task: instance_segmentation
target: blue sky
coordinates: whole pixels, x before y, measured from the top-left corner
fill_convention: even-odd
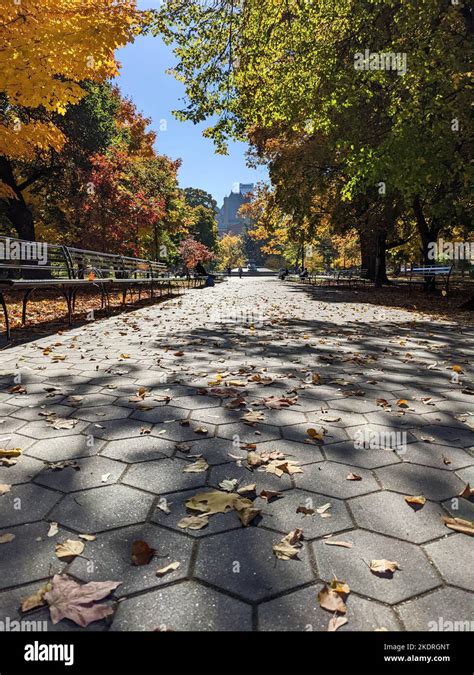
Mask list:
[[[247,167],[245,157],[247,146],[242,143],[230,143],[228,156],[215,155],[213,141],[202,137],[202,132],[209,124],[194,125],[189,122],[180,122],[173,116],[171,110],[182,108],[180,99],[184,96],[184,86],[164,71],[176,63],[171,47],[166,46],[160,38],[145,36],[137,38],[135,42],[117,51],[117,57],[121,64],[121,70],[117,82],[123,94],[133,99],[139,111],[152,120],[151,127],[157,134],[156,150],[174,159],[182,158],[182,166],[179,172],[179,180],[181,187],[195,187],[203,189],[212,194],[220,207],[224,196],[229,193],[235,184],[255,182],[266,178],[265,168],[255,170]],[[142,8],[158,8],[159,0],[139,0],[138,5]]]

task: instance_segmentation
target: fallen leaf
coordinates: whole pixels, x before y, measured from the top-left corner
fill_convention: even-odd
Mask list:
[[[344,617],[337,616],[336,612],[332,618],[331,618],[329,622],[327,631],[330,632],[334,632],[347,623],[348,623],[348,618]]]
[[[426,498],[422,495],[417,495],[419,496],[407,496],[405,497],[405,501],[416,510],[417,509],[422,507],[426,502]]]
[[[322,514],[323,514],[328,510],[331,508],[331,503],[327,503],[323,505],[317,508],[316,507],[316,512],[321,515]]]
[[[168,573],[172,572],[176,570],[180,567],[180,562],[172,562],[166,566],[156,571],[156,576],[160,577],[163,576]]]
[[[0,496],[1,496],[11,491],[11,488],[12,486],[8,484],[0,484]]]
[[[234,492],[237,486],[239,481],[236,479],[225,479],[219,483],[219,487],[224,490],[228,492]]]
[[[26,613],[31,610],[45,605],[46,601],[44,596],[47,591],[51,590],[51,584],[52,583],[48,582],[44,585],[37,591],[31,595],[23,599],[20,606],[22,612]]]
[[[318,600],[321,608],[333,613],[338,612],[344,615],[347,611],[346,605],[342,596],[334,589],[326,585],[318,592]]]
[[[273,499],[282,496],[282,493],[277,491],[266,490],[262,490],[259,495],[260,498],[265,500],[265,501],[269,502]]]
[[[323,540],[323,543],[327,545],[338,546],[340,547],[351,548],[353,547],[353,544],[350,542],[341,541],[328,539],[329,540]]]
[[[52,428],[56,430],[65,429],[72,429],[75,427],[79,420],[68,418],[57,418],[51,420]]]
[[[193,429],[193,431],[194,433],[199,434],[204,434],[204,435],[208,433],[208,429],[207,428],[202,426],[199,426]]]
[[[208,520],[207,516],[187,516],[179,521],[177,524],[179,528],[185,529],[198,530],[203,528],[208,525]]]
[[[256,485],[257,484],[253,483],[240,487],[237,491],[238,494],[243,494],[254,493],[256,490]]]
[[[324,433],[319,432],[315,429],[313,428],[308,428],[306,433],[312,440],[321,441],[324,439]]]
[[[470,521],[459,518],[443,517],[443,521],[448,528],[453,530],[459,532],[472,536],[474,536],[474,521]]]
[[[200,457],[197,461],[193,463],[186,466],[183,470],[183,472],[188,473],[198,473],[208,471],[206,470],[210,467],[204,457]]]
[[[155,553],[155,549],[151,548],[146,542],[141,540],[137,540],[132,543],[132,549],[131,560],[133,565],[138,566],[147,565],[150,561]]]
[[[409,404],[407,400],[403,399],[399,399],[397,402],[397,404],[400,408],[404,408],[404,409],[409,407]]]
[[[95,536],[97,535],[85,534],[79,534],[78,537],[87,541],[95,541],[97,537]]]
[[[458,374],[463,374],[463,370],[461,366],[456,364],[452,366],[452,371],[453,371]]]
[[[301,505],[297,507],[296,512],[297,513],[301,513],[305,515],[312,515],[315,513],[314,509],[308,508],[304,506]]]
[[[302,546],[301,541],[303,537],[303,530],[298,528],[289,533],[281,539],[279,543],[273,545],[272,549],[274,554],[278,559],[287,560],[297,558],[299,551]]]
[[[52,623],[56,624],[64,618],[68,618],[79,626],[86,627],[91,623],[114,613],[111,606],[103,604],[94,604],[99,600],[103,599],[119,586],[121,582],[110,581],[100,582],[91,582],[81,585],[64,575],[54,575],[50,589],[43,595],[49,605]]]
[[[378,560],[372,560],[370,563],[369,568],[375,575],[380,576],[385,576],[391,578],[396,570],[400,569],[398,562],[391,561],[384,559]]]
[[[51,522],[50,525],[47,535],[48,537],[52,537],[56,535],[58,532],[59,531],[58,524],[57,522]]]
[[[0,457],[9,458],[15,457],[19,457],[22,453],[22,450],[18,448],[10,449],[8,449],[0,448]]]
[[[256,508],[252,506],[246,506],[242,508],[237,508],[238,501],[235,508],[238,516],[243,526],[248,526],[254,519],[257,516],[261,513],[261,510]]]
[[[470,501],[472,501],[474,497],[474,488],[471,488],[469,483],[468,482],[459,495],[461,497],[466,499]]]
[[[265,416],[262,412],[258,411],[249,411],[243,415],[240,419],[245,423],[254,426],[257,422],[265,420]]]
[[[64,543],[60,543],[56,544],[55,549],[56,556],[61,560],[65,560],[67,562],[71,562],[76,556],[81,555],[83,551],[85,546],[83,542],[77,540],[67,539]]]
[[[9,533],[5,533],[7,534],[0,535],[0,544],[2,544],[9,543],[15,539],[16,535]]]
[[[346,476],[346,480],[353,481],[358,481],[362,480],[362,478],[361,476],[354,473],[349,473],[347,477]]]

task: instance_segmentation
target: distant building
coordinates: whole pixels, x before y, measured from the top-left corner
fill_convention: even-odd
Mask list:
[[[224,201],[222,206],[219,210],[217,215],[219,235],[230,233],[240,235],[246,225],[250,222],[248,219],[240,217],[238,213],[239,208],[245,203],[249,202],[254,188],[254,184],[244,184],[238,183],[238,191],[232,191],[229,196],[224,197]]]

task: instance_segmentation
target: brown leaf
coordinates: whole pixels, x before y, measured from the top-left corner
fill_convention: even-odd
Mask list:
[[[318,594],[318,600],[321,608],[333,613],[338,612],[342,614],[346,614],[347,610],[343,597],[335,590],[325,585],[322,590]]]
[[[51,522],[50,525],[47,535],[48,537],[52,537],[56,535],[58,532],[59,531],[58,524],[57,522]]]
[[[237,491],[238,494],[245,494],[254,493],[256,490],[256,485],[257,484],[253,483],[240,487]]]
[[[422,495],[417,495],[419,496],[406,496],[405,499],[406,503],[408,503],[413,509],[417,510],[421,509],[426,502],[426,498]]]
[[[81,585],[64,575],[54,575],[50,589],[43,595],[49,605],[52,623],[57,624],[62,618],[68,618],[80,626],[86,627],[93,622],[105,618],[113,613],[113,609],[108,605],[95,603],[108,595],[122,583],[110,581],[100,582],[91,582]]]
[[[16,535],[9,533],[5,533],[7,534],[0,535],[0,544],[2,544],[9,543],[15,539]]]
[[[459,518],[443,517],[443,521],[448,528],[453,530],[459,532],[472,536],[474,536],[474,521],[470,521]]]
[[[304,506],[300,505],[299,505],[296,510],[296,513],[301,513],[305,515],[312,515],[315,513],[314,509],[308,508]]]
[[[89,534],[85,533],[87,534],[79,534],[78,537],[85,540],[86,541],[95,541],[97,537],[94,535]]]
[[[470,501],[472,501],[474,497],[474,488],[471,488],[469,483],[467,483],[459,495],[461,497],[466,499]]]
[[[378,560],[371,560],[369,567],[371,572],[378,576],[382,576],[390,578],[392,577],[395,571],[400,569],[398,562],[391,561],[384,559]]]
[[[0,496],[1,496],[11,491],[11,488],[12,486],[8,484],[1,484],[0,482]]]
[[[14,448],[10,449],[0,448],[0,457],[9,458],[15,457],[19,457],[22,453],[22,450],[18,448]]]
[[[85,546],[83,542],[77,540],[67,539],[64,543],[60,543],[56,544],[55,549],[56,555],[60,560],[64,560],[67,562],[71,562],[76,556],[81,555],[83,551]]]
[[[362,478],[361,476],[354,473],[349,473],[347,477],[346,476],[346,480],[353,481],[358,481],[362,480]]]
[[[409,407],[409,404],[407,400],[403,399],[399,399],[397,402],[398,407],[405,409]]]
[[[146,542],[141,540],[137,540],[132,543],[132,549],[131,560],[133,565],[138,566],[148,565],[150,561],[155,553],[155,549],[151,548]]]
[[[318,441],[322,441],[324,438],[324,433],[320,432],[313,428],[308,428],[306,434],[313,440]]]
[[[299,550],[302,546],[301,541],[303,537],[303,529],[297,528],[289,533],[281,539],[279,543],[273,545],[273,553],[278,559],[287,560],[297,558]]]
[[[327,631],[330,632],[334,632],[347,623],[348,623],[348,618],[344,617],[337,616],[336,612],[332,618],[331,618],[329,622]]]
[[[256,508],[252,506],[245,506],[244,508],[238,509],[236,507],[237,514],[243,526],[248,526],[254,519],[257,516],[261,513],[261,510]]]
[[[31,595],[23,599],[20,606],[21,607],[21,611],[25,613],[31,610],[45,605],[46,601],[44,597],[47,591],[51,590],[51,586],[50,582],[48,582],[44,585],[37,591]]]
[[[47,420],[52,424],[52,428],[56,430],[65,429],[73,429],[77,424],[79,420],[75,419],[67,418],[57,418],[55,419]]]
[[[257,422],[265,420],[265,416],[262,412],[258,411],[249,411],[244,414],[240,419],[245,423],[254,426]]]
[[[281,492],[280,492],[268,490],[262,490],[259,495],[260,498],[265,500],[269,503],[272,499],[283,496]]]

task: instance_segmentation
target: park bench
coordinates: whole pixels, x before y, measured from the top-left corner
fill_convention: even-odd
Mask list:
[[[202,285],[205,280],[204,276],[176,276],[170,274],[165,263],[119,255],[86,250],[42,242],[32,242],[0,236],[0,304],[4,315],[7,340],[11,338],[10,322],[5,294],[12,291],[22,292],[22,325],[26,323],[27,304],[36,290],[55,289],[63,295],[67,304],[68,324],[72,325],[77,293],[82,289],[93,289],[101,294],[101,308],[110,309],[110,293],[121,292],[124,305],[128,292],[133,301],[133,291],[137,292],[140,299],[142,290],[149,290],[152,299],[158,290],[160,295],[171,293],[173,289],[177,289],[179,294],[181,288]]]
[[[453,268],[453,264],[445,265],[440,264],[428,265],[418,265],[412,264],[408,274],[407,278],[403,279],[396,278],[396,284],[408,284],[409,292],[414,286],[422,287],[426,290],[434,290],[439,280],[444,295],[448,295],[449,289],[449,285]]]

